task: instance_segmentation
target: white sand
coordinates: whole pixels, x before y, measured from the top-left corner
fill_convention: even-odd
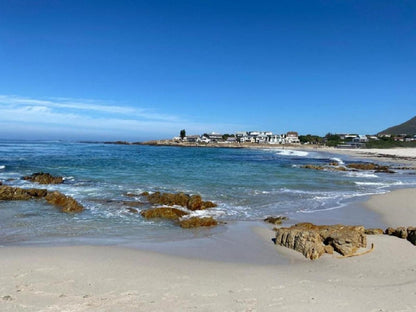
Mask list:
[[[274,247],[270,241],[274,233],[265,227],[256,228],[255,232],[239,233],[240,227],[235,227],[239,240],[232,236],[223,235],[207,242],[203,240],[171,245],[171,255],[125,248],[113,247],[9,247],[0,248],[0,311],[295,311],[317,311],[321,312],[350,311],[416,311],[416,248],[407,241],[395,237],[381,236],[369,236],[368,241],[375,244],[374,251],[364,256],[340,259],[327,255],[314,262],[307,260],[298,253],[283,247]],[[365,205],[381,215],[385,223],[391,226],[416,226],[416,189],[408,189],[372,197]],[[329,152],[383,160],[394,160],[381,155],[400,157],[397,161],[412,165],[416,164],[416,148],[397,149],[346,150],[330,149],[319,149]],[[223,258],[228,262],[213,261],[220,255],[227,252],[232,256]],[[194,258],[179,257],[187,248],[193,250],[187,253]],[[253,235],[250,239],[243,236],[248,234]],[[277,257],[270,261],[265,257]],[[242,258],[246,263],[235,260]]]
[[[0,311],[297,311],[375,311],[416,311],[416,247],[405,240],[387,236],[368,236],[369,243],[375,243],[375,251],[363,256],[340,259],[327,255],[314,262],[305,259],[298,253],[288,249],[271,245],[276,252],[276,257],[285,257],[289,264],[266,265],[193,259],[125,248],[111,247],[54,247],[46,248],[8,247],[0,248]],[[414,190],[394,192],[370,199],[370,203],[377,202],[377,210],[384,213],[383,208],[415,195]],[[413,222],[415,215],[411,205],[397,204],[395,223]],[[271,256],[268,243],[274,234],[267,227],[261,227],[252,234],[267,251],[263,256]],[[258,253],[250,243],[246,245],[242,240],[237,242],[242,251]],[[214,244],[206,248],[216,248]]]
[[[366,207],[381,214],[384,222],[389,226],[395,227],[402,226],[416,226],[416,188],[404,189],[394,191],[386,194],[375,196],[365,203]]]

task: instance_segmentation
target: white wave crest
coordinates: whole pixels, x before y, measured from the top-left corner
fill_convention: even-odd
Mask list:
[[[0,169],[5,169],[6,166],[4,165],[0,165]]]
[[[309,153],[305,151],[291,150],[277,150],[276,153],[277,155],[288,156],[293,156],[304,157],[308,155]]]
[[[332,160],[336,162],[340,165],[344,165],[345,164],[340,158],[334,157],[329,159]]]

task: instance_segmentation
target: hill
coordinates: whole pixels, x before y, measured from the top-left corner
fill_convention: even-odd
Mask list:
[[[386,129],[378,133],[381,134],[402,134],[415,135],[416,133],[416,116],[411,119],[403,123]]]

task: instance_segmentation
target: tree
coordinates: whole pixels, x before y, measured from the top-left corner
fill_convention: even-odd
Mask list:
[[[180,136],[182,140],[186,137],[186,130],[184,129],[183,128],[180,132]]]

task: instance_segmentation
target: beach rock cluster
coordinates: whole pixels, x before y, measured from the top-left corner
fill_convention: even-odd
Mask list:
[[[406,239],[414,245],[416,245],[416,227],[401,227],[395,228],[389,227],[385,230],[385,234],[388,235],[399,237],[399,238]]]
[[[315,225],[311,223],[299,223],[287,228],[288,227],[278,228],[276,230],[276,244],[290,248],[300,252],[307,258],[313,260],[317,259],[325,253],[333,253],[334,250],[344,256],[348,256],[354,254],[358,249],[367,245],[365,230],[363,226],[329,225]]]
[[[288,218],[284,216],[269,216],[264,219],[264,223],[265,222],[273,224],[278,225],[282,224],[282,222],[288,220]]]
[[[49,191],[45,189],[39,189],[33,188],[29,189],[25,189],[17,187],[13,187],[5,185],[0,185],[0,200],[22,200],[41,199],[45,199],[49,203],[54,205],[60,208],[62,212],[69,213],[81,212],[84,207],[71,197],[63,194],[58,191]]]
[[[191,196],[182,192],[178,193],[163,193],[157,192],[150,194],[146,192],[141,194],[142,196],[146,197],[148,201],[152,204],[156,204],[170,206],[181,206],[193,211],[198,210],[202,210],[218,206],[214,203],[209,201],[202,201],[201,195],[193,195]]]
[[[219,223],[211,217],[196,217],[198,216],[189,217],[190,212],[197,210],[203,210],[218,206],[216,204],[210,201],[203,201],[200,195],[193,195],[191,196],[182,192],[178,193],[164,193],[156,192],[151,194],[147,192],[140,193],[140,196],[144,197],[153,205],[163,205],[169,207],[157,207],[141,211],[140,213],[143,217],[148,219],[153,218],[161,218],[176,221],[178,225],[184,228],[189,228],[214,226]],[[180,206],[185,209],[179,209],[172,206]]]
[[[388,173],[395,173],[389,166],[374,164],[376,163],[352,163],[345,165],[340,165],[340,164],[336,162],[332,162],[327,165],[315,165],[309,164],[301,166],[301,168],[317,170],[338,171],[357,171],[361,170],[366,171],[373,171],[377,173],[379,172]]]
[[[52,175],[48,173],[39,172],[37,173],[33,173],[33,174],[29,176],[25,176],[21,179],[26,180],[27,180],[41,184],[59,184],[63,183],[64,180],[63,177],[59,176],[52,176]]]

